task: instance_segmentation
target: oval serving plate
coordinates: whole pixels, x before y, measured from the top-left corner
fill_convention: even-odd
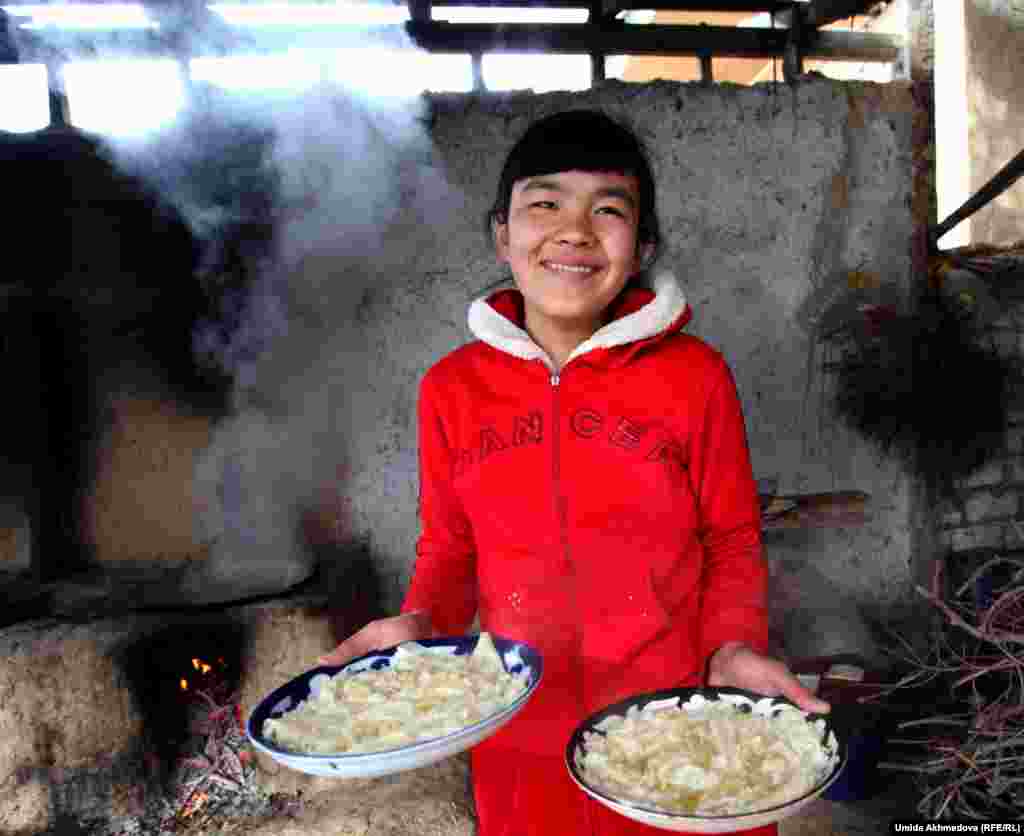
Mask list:
[[[366,670],[388,668],[398,645],[358,657],[341,666],[321,666],[305,672],[272,692],[260,702],[250,715],[246,725],[247,736],[254,746],[285,767],[318,776],[345,778],[371,778],[422,767],[459,753],[490,737],[522,709],[535,692],[541,680],[543,665],[539,652],[530,645],[490,635],[507,672],[527,676],[527,688],[511,704],[478,722],[443,736],[419,741],[395,748],[372,752],[328,754],[300,754],[280,748],[262,734],[264,720],[284,715],[315,694],[325,682],[337,675],[354,675]],[[426,648],[455,655],[472,654],[479,636],[471,635],[426,639],[414,643]]]
[[[589,784],[579,761],[586,752],[585,733],[602,733],[596,726],[611,716],[623,716],[632,708],[653,710],[676,709],[694,701],[724,701],[747,707],[753,712],[771,715],[784,707],[795,707],[792,702],[782,697],[769,697],[736,688],[690,688],[662,689],[638,695],[612,705],[590,716],[574,730],[565,750],[565,762],[570,775],[579,788],[605,806],[630,819],[668,831],[700,833],[728,833],[773,824],[797,812],[824,793],[839,776],[847,761],[847,744],[827,715],[809,715],[810,719],[824,721],[823,741],[830,763],[827,773],[807,792],[785,803],[750,812],[718,815],[692,815],[670,813],[636,801],[614,797]]]

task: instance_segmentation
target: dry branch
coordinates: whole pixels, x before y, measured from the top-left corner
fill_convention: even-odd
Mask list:
[[[917,811],[926,818],[986,820],[1024,809],[1024,587],[1024,564],[1017,560],[997,557],[982,564],[948,598],[944,591],[944,573],[937,567],[927,590],[919,585],[915,589],[943,615],[944,625],[935,631],[928,652],[919,653],[903,641],[903,659],[911,670],[881,696],[926,685],[943,687],[959,699],[955,709],[909,720],[898,725],[910,737],[891,739],[890,744],[909,745],[917,755],[906,762],[888,760],[879,765],[882,769],[912,773],[921,790]],[[968,601],[983,577],[1006,564],[1013,570],[1000,587],[991,590],[990,602]]]

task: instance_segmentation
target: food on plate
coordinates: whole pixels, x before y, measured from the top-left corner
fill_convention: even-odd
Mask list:
[[[722,815],[754,812],[795,800],[817,786],[834,764],[834,736],[827,749],[823,744],[824,720],[811,721],[798,709],[783,704],[766,715],[728,702],[695,698],[684,705],[633,707],[624,715],[610,716],[583,735],[583,748],[576,751],[576,763],[587,783],[617,801],[633,802],[666,813],[693,815]]]
[[[489,634],[484,631],[479,638],[472,654],[454,655],[448,647],[431,648],[410,641],[397,647],[387,668],[343,671],[321,683],[318,692],[283,716],[265,720],[262,731],[264,736],[282,749],[301,754],[353,754],[386,750],[445,735],[473,724],[507,707],[528,688],[527,675],[508,674]]]

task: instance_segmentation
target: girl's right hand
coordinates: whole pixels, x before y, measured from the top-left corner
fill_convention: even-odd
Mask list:
[[[393,646],[408,641],[413,641],[431,637],[435,634],[431,625],[429,613],[425,611],[416,611],[377,620],[371,622],[342,642],[331,652],[318,658],[318,664],[328,666],[342,665],[350,660],[373,651]]]

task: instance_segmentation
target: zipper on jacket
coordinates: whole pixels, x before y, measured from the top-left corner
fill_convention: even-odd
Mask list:
[[[552,451],[553,459],[552,463],[553,493],[556,517],[558,525],[562,559],[565,566],[570,572],[573,568],[569,556],[568,536],[565,504],[561,488],[560,473],[560,424],[559,391],[561,375],[557,371],[550,376],[550,382],[553,390],[552,419],[552,430],[553,436]]]
[[[578,583],[578,576],[570,557],[568,525],[565,499],[562,490],[560,476],[560,408],[559,388],[562,375],[555,371],[550,378],[552,389],[552,458],[553,495],[565,576],[570,587],[569,592],[572,599],[572,608],[575,621],[575,674],[577,698],[582,715],[586,713],[586,706],[583,667],[583,615],[581,611]]]

